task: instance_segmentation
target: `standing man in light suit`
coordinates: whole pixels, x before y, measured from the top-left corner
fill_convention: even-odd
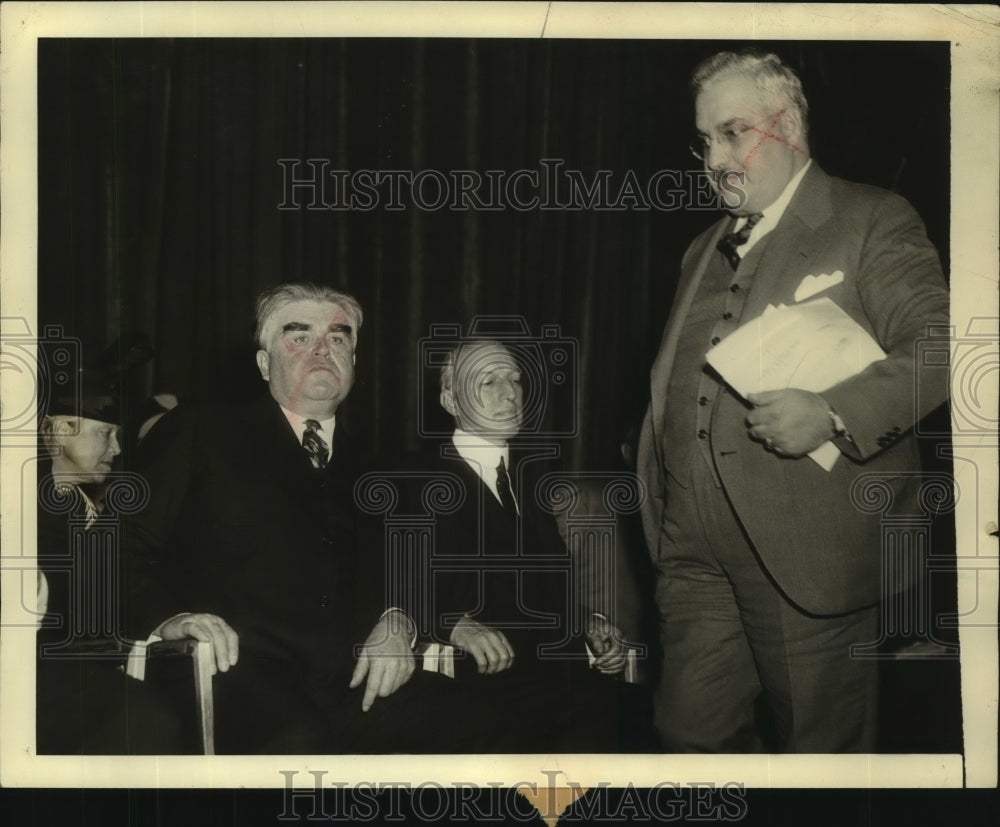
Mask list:
[[[946,398],[947,387],[919,377],[913,351],[930,326],[948,324],[948,295],[938,258],[914,209],[896,194],[828,177],[809,156],[806,101],[798,77],[775,56],[724,52],[698,66],[692,80],[698,137],[691,150],[703,161],[729,214],[692,242],[684,257],[677,294],[651,374],[651,399],[641,434],[638,469],[650,491],[643,515],[648,547],[658,570],[656,593],[661,622],[663,669],[655,706],[657,728],[666,751],[743,752],[761,749],[753,710],[762,693],[770,708],[782,752],[871,752],[876,736],[877,670],[873,661],[850,658],[850,646],[876,640],[883,573],[880,517],[857,508],[851,488],[863,473],[891,479],[894,511],[907,512],[919,483],[919,458],[911,427]],[[792,388],[738,398],[705,363],[706,351],[767,308],[811,298],[808,287],[836,303],[876,340],[888,356],[820,395]],[[842,452],[830,472],[805,455],[831,439]]]

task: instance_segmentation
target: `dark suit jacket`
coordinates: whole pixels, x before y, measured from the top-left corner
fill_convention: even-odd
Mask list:
[[[813,162],[776,228],[765,239],[743,315],[744,323],[760,315],[768,304],[793,304],[795,291],[805,276],[843,272],[843,281],[816,296],[828,296],[876,339],[888,357],[822,394],[847,424],[855,443],[837,440],[843,454],[829,474],[808,458],[780,458],[749,439],[744,421],[748,407],[733,393],[718,396],[711,422],[711,452],[720,478],[734,510],[767,569],[788,597],[805,610],[820,614],[845,612],[878,601],[882,579],[882,514],[878,495],[860,488],[869,473],[889,487],[894,513],[914,511],[920,461],[911,427],[947,397],[944,372],[923,373],[913,357],[917,343],[928,334],[928,326],[948,324],[948,295],[938,258],[916,213],[903,198],[882,190],[829,177]],[[650,492],[643,515],[648,547],[656,559],[665,504],[663,500],[665,466],[663,461],[664,399],[682,326],[708,260],[720,235],[732,231],[733,219],[726,216],[694,241],[684,257],[677,294],[651,374],[651,400],[640,439],[639,471]]]
[[[433,630],[437,640],[447,643],[455,622],[466,612],[483,624],[502,630],[526,668],[539,659],[539,647],[568,645],[572,636],[567,624],[570,605],[570,558],[558,533],[554,517],[534,500],[540,462],[531,462],[526,453],[511,449],[512,482],[521,515],[512,520],[486,485],[448,441],[437,456],[428,456],[422,464],[425,471],[453,474],[458,478],[464,499],[460,508],[437,516],[429,575]]]
[[[182,751],[189,747],[178,734],[178,721],[154,691],[126,676],[123,670],[129,643],[121,637],[121,619],[116,612],[121,604],[118,535],[118,517],[109,509],[89,528],[86,523],[86,510],[76,487],[61,495],[54,488],[49,463],[45,462],[38,482],[37,537],[38,564],[48,587],[47,610],[37,634],[38,657],[36,675],[36,746],[39,754],[152,754]]]
[[[358,548],[358,518],[352,495],[360,462],[340,421],[336,427],[329,464],[323,471],[315,470],[278,405],[268,396],[246,407],[178,408],[159,424],[168,439],[145,472],[152,490],[149,505],[130,523],[127,547],[129,632],[144,638],[161,622],[179,612],[211,612],[224,618],[240,636],[240,663],[225,676],[228,683],[246,683],[245,726],[271,712],[250,697],[269,675],[300,688],[319,705],[334,712],[345,699],[354,661],[353,647],[364,640],[382,611],[381,554],[361,559]]]
[[[457,485],[461,505],[444,507],[435,517],[433,537],[425,571],[430,588],[426,591],[435,638],[447,644],[456,621],[466,613],[485,625],[503,631],[516,655],[510,669],[491,675],[478,675],[473,657],[464,654],[456,663],[454,684],[428,703],[427,712],[448,721],[448,731],[439,737],[441,749],[459,752],[593,752],[619,749],[618,683],[589,669],[583,639],[582,615],[572,596],[571,558],[558,533],[554,515],[539,502],[537,486],[545,464],[512,446],[510,451],[512,484],[521,514],[513,519],[449,440],[438,453],[417,459],[422,479],[444,474]],[[412,615],[418,615],[422,608],[409,606]]]

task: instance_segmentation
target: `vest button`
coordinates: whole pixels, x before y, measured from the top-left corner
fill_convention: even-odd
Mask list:
[[[708,432],[704,429],[700,429],[698,432],[698,438],[703,440],[708,438]]]
[[[735,293],[739,292],[741,288],[740,287],[739,285],[735,283],[730,285],[730,288],[729,288],[731,292]]]
[[[706,406],[708,403],[708,398],[704,396],[701,396],[698,400],[698,404],[701,406]]]
[[[712,338],[711,343],[713,346],[718,344],[721,341],[720,337],[717,336]]]
[[[732,318],[733,313],[726,311],[722,316],[723,320],[728,320]]]

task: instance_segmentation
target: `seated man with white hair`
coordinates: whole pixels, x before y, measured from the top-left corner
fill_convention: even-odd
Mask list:
[[[440,373],[440,403],[455,422],[454,434],[423,462],[424,468],[461,483],[460,507],[437,516],[430,569],[424,573],[436,641],[456,647],[459,653],[455,665],[455,686],[470,704],[460,712],[448,710],[453,730],[462,730],[463,745],[449,745],[457,751],[516,753],[620,751],[626,734],[621,709],[629,689],[613,679],[625,666],[626,654],[621,632],[605,617],[591,613],[583,629],[573,629],[571,559],[559,535],[554,515],[537,500],[531,453],[516,443],[523,417],[522,368],[510,347],[491,339],[470,339],[454,347]],[[590,665],[585,640],[595,660]]]

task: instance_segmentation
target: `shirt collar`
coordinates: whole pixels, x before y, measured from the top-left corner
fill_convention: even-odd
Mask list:
[[[762,210],[762,217],[754,227],[746,244],[737,249],[744,255],[746,251],[769,232],[776,227],[811,164],[811,157],[807,162],[788,183],[777,199],[768,206]],[[744,216],[737,221],[735,231],[741,229],[748,219]]]
[[[502,459],[509,470],[509,447],[507,443],[501,446],[492,443],[480,436],[466,432],[457,427],[451,439],[461,457],[476,471],[478,475],[492,487],[495,485],[495,470]]]
[[[299,442],[301,442],[306,428],[305,423],[307,419],[316,419],[313,417],[305,417],[291,411],[279,405],[283,413],[296,434]],[[319,434],[327,444],[328,446],[332,445],[333,436],[335,431],[336,418],[335,415],[326,419],[318,420],[320,427]]]
[[[459,454],[470,468],[475,472],[499,502],[503,501],[497,488],[497,475],[496,471],[502,458],[509,473],[509,447],[506,443],[502,446],[496,445],[477,435],[468,433],[456,427],[452,441]]]

